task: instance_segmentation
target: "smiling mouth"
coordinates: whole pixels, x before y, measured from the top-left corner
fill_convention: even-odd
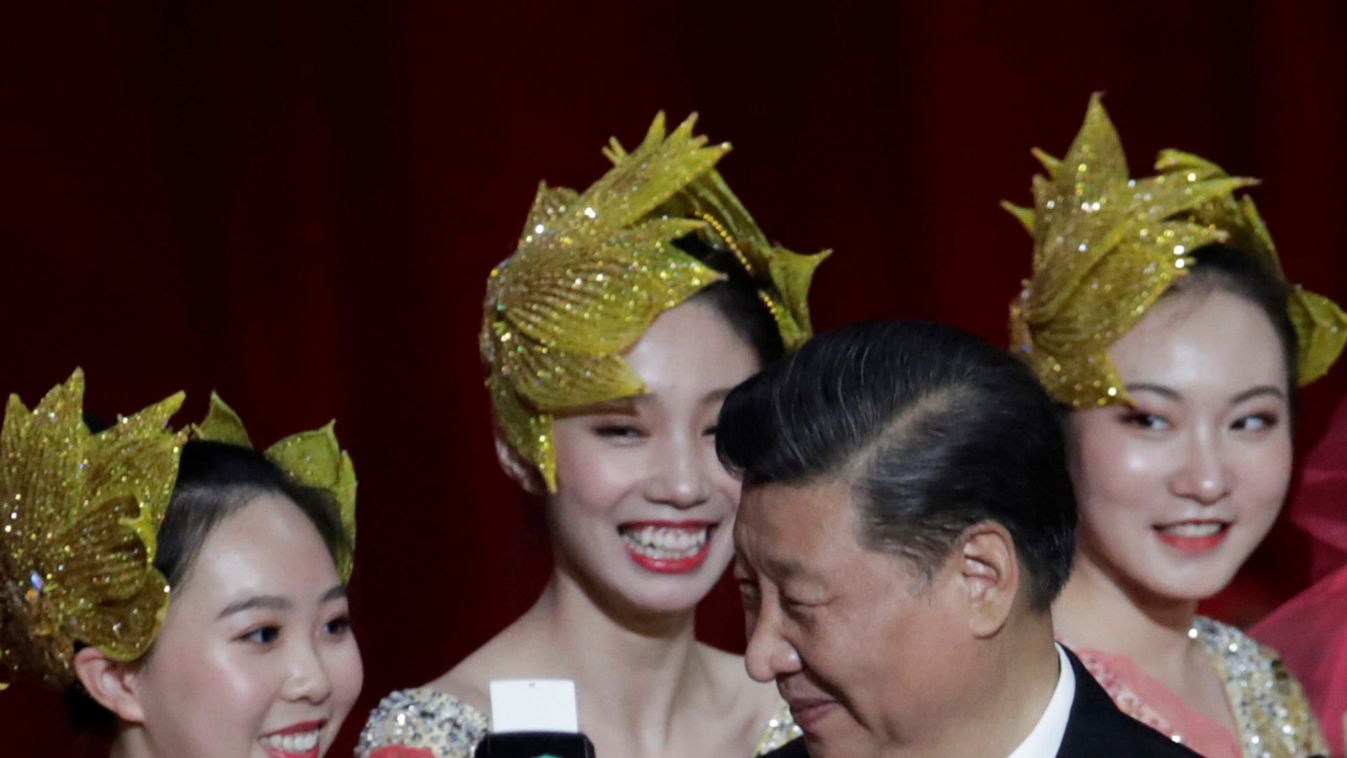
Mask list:
[[[717,525],[710,522],[629,522],[619,525],[618,531],[629,555],[633,561],[644,568],[659,573],[684,573],[694,571],[702,565],[709,554],[711,536]]]
[[[259,738],[259,742],[270,758],[318,758],[319,754],[320,735],[323,722],[307,722]]]
[[[1217,520],[1192,520],[1169,524],[1159,525],[1153,527],[1161,541],[1180,550],[1197,553],[1211,550],[1219,546],[1229,534],[1231,523]]]

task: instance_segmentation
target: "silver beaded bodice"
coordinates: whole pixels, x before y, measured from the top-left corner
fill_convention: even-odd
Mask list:
[[[355,752],[356,758],[369,758],[380,748],[398,746],[427,749],[437,758],[471,758],[476,746],[490,730],[490,719],[482,712],[450,695],[428,688],[415,688],[395,691],[384,698],[372,712],[360,736]],[[755,755],[763,755],[802,735],[785,702],[781,700],[757,743]]]

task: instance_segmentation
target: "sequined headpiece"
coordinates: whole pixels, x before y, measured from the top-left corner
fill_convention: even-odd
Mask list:
[[[90,433],[83,419],[84,374],[77,369],[67,382],[52,389],[31,412],[12,394],[9,399],[0,440],[0,519],[0,581],[0,665],[12,673],[25,673],[61,686],[74,682],[72,664],[77,642],[98,647],[113,660],[134,661],[148,650],[163,620],[169,600],[169,586],[153,565],[159,527],[171,498],[184,436],[169,429],[166,423],[184,399],[180,392],[98,433]]]
[[[1048,174],[1033,177],[1034,209],[1003,204],[1034,236],[1033,274],[1011,306],[1011,347],[1026,359],[1055,400],[1078,408],[1127,402],[1127,393],[1107,353],[1108,347],[1137,323],[1174,281],[1187,274],[1194,261],[1191,252],[1206,244],[1225,242],[1256,257],[1268,271],[1284,281],[1275,247],[1251,199],[1234,197],[1234,191],[1257,183],[1253,179],[1230,177],[1216,165],[1189,154],[1169,150],[1160,152],[1154,177],[1130,179],[1120,140],[1097,95],[1090,100],[1084,124],[1061,161],[1035,149]],[[1302,386],[1324,374],[1340,354],[1347,339],[1347,317],[1331,300],[1292,286],[1288,312],[1297,331],[1299,375]]]
[[[270,461],[302,485],[328,491],[339,506],[341,523],[347,538],[348,551],[337,560],[337,568],[343,580],[348,581],[353,570],[353,557],[355,542],[355,512],[357,481],[351,458],[347,452],[341,449],[334,432],[335,421],[322,427],[289,435],[262,452]],[[207,417],[191,429],[192,438],[227,443],[252,449],[253,445],[241,420],[235,411],[213,392]]]
[[[615,166],[583,193],[541,185],[515,253],[490,272],[480,344],[497,422],[508,444],[540,473],[549,491],[555,491],[555,455],[552,444],[552,420],[555,412],[642,393],[645,385],[622,358],[661,313],[678,305],[708,285],[725,277],[672,244],[679,237],[698,232],[714,245],[728,247],[756,284],[761,298],[775,318],[788,350],[807,340],[811,330],[806,297],[812,273],[827,253],[805,256],[772,246],[712,166],[729,150],[729,145],[706,146],[706,138],[693,136],[694,114],[666,137],[664,117],[659,114],[641,144],[629,155],[614,139],[605,152]]]

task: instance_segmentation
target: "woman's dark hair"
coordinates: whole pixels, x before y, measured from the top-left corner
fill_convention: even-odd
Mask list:
[[[725,275],[726,279],[714,283],[701,290],[691,299],[709,304],[718,310],[734,330],[754,351],[761,365],[766,366],[783,355],[785,350],[778,325],[759,293],[757,284],[738,261],[733,251],[709,244],[694,233],[675,240],[676,246],[714,270]]]
[[[336,563],[352,549],[341,523],[339,508],[328,491],[299,484],[260,452],[236,445],[210,441],[194,440],[184,444],[177,479],[170,504],[158,534],[158,550],[154,564],[175,590],[183,581],[209,533],[219,522],[259,496],[268,494],[283,497],[293,502],[316,528]]]
[[[334,561],[338,562],[353,549],[341,523],[339,507],[327,491],[299,484],[260,452],[237,445],[213,441],[193,440],[183,445],[177,478],[166,514],[158,532],[158,548],[154,565],[176,593],[189,572],[211,530],[227,517],[262,495],[281,496],[294,503],[317,530]],[[110,735],[116,730],[116,719],[111,713],[88,697],[81,687],[75,686],[66,691],[67,710],[76,728],[81,732]],[[85,419],[93,431],[105,425],[95,419]]]
[[[1202,293],[1213,291],[1223,291],[1241,298],[1254,305],[1266,316],[1279,340],[1287,377],[1288,403],[1293,424],[1297,416],[1298,407],[1296,390],[1299,383],[1298,361],[1299,349],[1297,333],[1288,311],[1290,287],[1269,264],[1242,249],[1219,243],[1201,246],[1192,252],[1194,263],[1188,276],[1178,279],[1165,294]]]

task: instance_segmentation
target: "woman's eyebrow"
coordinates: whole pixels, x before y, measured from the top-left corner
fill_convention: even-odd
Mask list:
[[[320,604],[331,602],[338,599],[342,599],[347,597],[347,589],[345,585],[341,584],[337,584],[325,592],[319,599]]]
[[[705,394],[702,399],[703,403],[722,402],[735,387],[725,387],[712,390]]]
[[[578,406],[571,407],[558,411],[555,415],[559,417],[569,417],[573,416],[611,414],[618,415],[637,415],[637,405],[643,396],[627,396],[625,397]]]
[[[241,612],[254,609],[264,609],[280,611],[285,611],[291,609],[293,604],[285,597],[270,595],[255,595],[234,602],[225,607],[216,618],[220,619]]]
[[[1125,385],[1128,393],[1143,392],[1148,392],[1153,393],[1174,401],[1182,400],[1180,394],[1176,391],[1168,387],[1162,385],[1150,383],[1133,383]]]
[[[1243,391],[1232,397],[1230,403],[1232,405],[1236,405],[1252,398],[1267,395],[1280,399],[1285,399],[1285,394],[1280,388],[1270,385],[1260,385]]]

